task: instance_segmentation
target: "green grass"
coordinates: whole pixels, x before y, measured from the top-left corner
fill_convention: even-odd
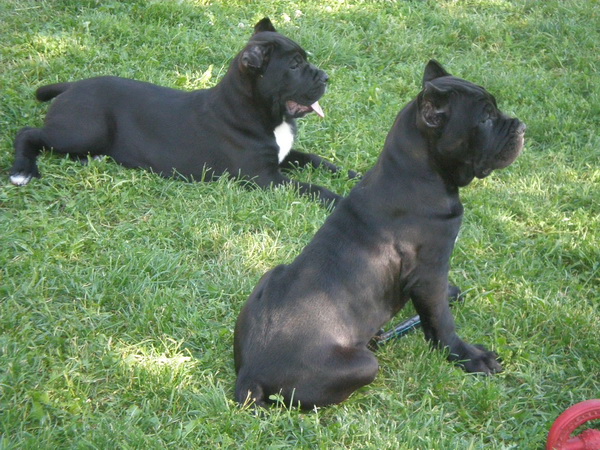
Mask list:
[[[572,0],[369,1],[150,1],[0,0],[0,165],[3,177],[0,187],[0,448],[266,448],[541,449],[552,421],[570,404],[600,396],[600,167],[599,2]],[[292,260],[325,220],[328,211],[290,189],[250,191],[226,179],[212,184],[189,184],[123,168],[110,161],[91,161],[87,167],[56,155],[43,155],[38,162],[44,177],[21,189],[8,184],[7,172],[12,162],[12,140],[20,127],[41,125],[47,105],[35,103],[33,92],[41,84],[111,73],[184,89],[214,86],[251,32],[252,24],[267,14],[284,33],[301,43],[331,76],[331,87],[322,102],[327,118],[309,117],[301,122],[299,149],[319,152],[341,166],[365,172],[375,161],[397,111],[418,92],[425,61],[434,56],[452,73],[488,87],[503,109],[528,123],[526,150],[514,165],[464,189],[465,221],[452,263],[451,279],[469,293],[466,302],[454,309],[461,336],[494,348],[504,359],[505,372],[488,378],[466,375],[429,349],[419,332],[391,343],[378,352],[381,369],[376,381],[340,405],[308,413],[275,408],[261,415],[237,407],[233,401],[232,333],[238,311],[261,275],[274,265]],[[299,171],[295,176],[346,194],[355,183],[320,171]],[[415,313],[407,307],[401,318]]]

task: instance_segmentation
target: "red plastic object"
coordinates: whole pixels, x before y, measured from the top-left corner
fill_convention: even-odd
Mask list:
[[[577,436],[571,438],[571,433],[584,423],[596,419],[600,419],[600,399],[592,399],[575,404],[566,410],[556,419],[549,432],[547,441],[546,450],[600,450],[600,430],[592,429],[588,429]]]

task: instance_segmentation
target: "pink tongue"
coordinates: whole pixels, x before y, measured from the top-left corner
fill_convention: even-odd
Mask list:
[[[324,113],[321,107],[318,102],[313,103],[311,106],[314,112],[322,118],[324,118]]]

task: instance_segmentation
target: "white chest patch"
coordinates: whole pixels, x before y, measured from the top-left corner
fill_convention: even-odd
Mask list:
[[[279,147],[278,158],[280,164],[285,158],[291,150],[294,141],[294,137],[291,126],[284,120],[281,124],[274,129],[274,133],[276,141]]]

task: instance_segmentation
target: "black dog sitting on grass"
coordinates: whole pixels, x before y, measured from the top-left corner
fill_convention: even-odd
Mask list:
[[[301,193],[318,196],[324,203],[336,202],[341,197],[323,187],[291,180],[283,175],[279,169],[310,165],[338,172],[338,168],[317,155],[304,153],[292,149],[296,131],[295,120],[313,111],[324,116],[318,101],[325,92],[328,79],[327,74],[307,61],[307,54],[299,45],[276,31],[269,19],[265,18],[256,24],[254,34],[244,49],[235,57],[227,73],[218,85],[210,89],[186,92],[119,77],[101,77],[43,86],[35,94],[40,101],[47,101],[54,98],[43,128],[23,128],[15,139],[15,161],[10,173],[11,183],[24,186],[34,177],[40,177],[35,160],[42,149],[48,149],[84,158],[90,155],[107,155],[127,167],[148,169],[165,176],[179,175],[200,181],[227,173],[237,178],[251,180],[261,187],[291,183],[297,186]]]
[[[463,210],[459,197],[459,188],[511,164],[523,150],[525,125],[517,119],[508,117],[497,108],[495,99],[482,87],[450,75],[434,60],[425,69],[422,92],[399,113],[376,165],[339,205],[303,251],[291,264],[278,266],[263,276],[240,313],[235,330],[234,349],[237,378],[235,397],[240,404],[252,401],[261,407],[271,403],[270,396],[280,394],[285,402],[307,409],[341,402],[357,389],[373,381],[378,371],[378,361],[367,345],[381,328],[411,299],[420,317],[425,336],[434,346],[448,351],[448,357],[469,372],[493,373],[501,370],[496,354],[480,346],[466,343],[457,334],[448,301],[448,277],[450,256],[460,227]]]

